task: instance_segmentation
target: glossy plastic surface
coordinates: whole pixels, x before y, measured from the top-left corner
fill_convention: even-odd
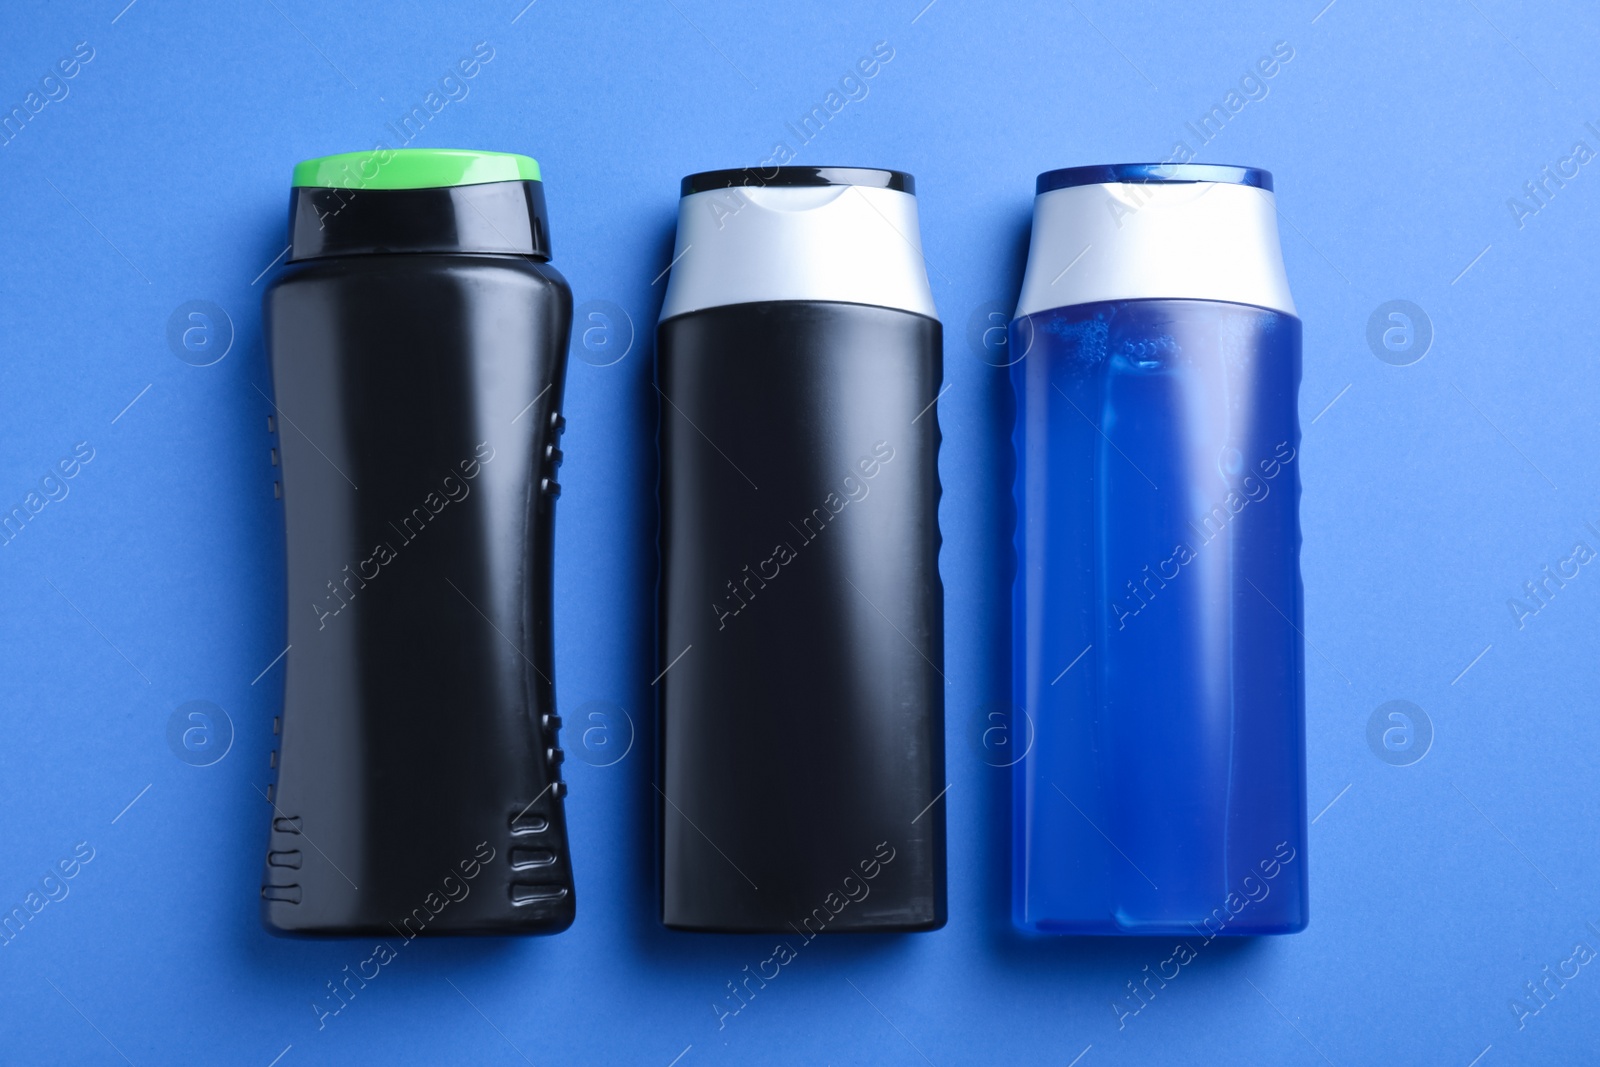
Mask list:
[[[894,310],[851,304],[780,302],[735,305],[673,317],[659,327],[658,383],[661,392],[660,781],[661,918],[671,928],[733,932],[776,931],[806,939],[822,932],[932,929],[945,920],[945,823],[943,761],[943,606],[938,564],[938,428],[933,404],[941,378],[941,326],[933,319]]]
[[[546,261],[552,256],[548,218],[542,181],[506,181],[435,188],[407,189],[360,189],[301,186],[291,192],[289,262],[335,256],[400,253],[473,253],[512,254]]]
[[[1223,935],[1294,932],[1307,924],[1302,595],[1298,564],[1300,322],[1291,316],[1243,305],[1188,300],[1149,300],[1074,306],[1017,319],[1011,326],[1017,406],[1017,573],[1014,591],[1014,730],[1029,748],[1014,770],[1014,921],[1025,930],[1053,933]]]
[[[1058,189],[1093,184],[1133,183],[1137,184],[1208,183],[1227,183],[1251,186],[1271,192],[1273,188],[1272,174],[1264,169],[1229,165],[1190,163],[1141,163],[1080,166],[1049,171],[1038,175],[1035,191],[1040,194]]]
[[[739,304],[846,303],[896,309],[931,318],[938,317],[922,253],[918,199],[898,186],[911,186],[910,175],[902,183],[893,181],[896,171],[827,170],[836,180],[810,185],[811,168],[784,169],[785,183],[707,190],[680,199],[673,263],[660,315],[662,321],[694,311]],[[858,175],[870,184],[839,184],[847,178]]]
[[[525,155],[476,150],[416,148],[381,148],[368,151],[344,153],[304,160],[295,166],[292,183],[294,187],[311,186],[348,189],[416,189],[515,181],[541,181],[541,172],[537,161]]]
[[[817,166],[775,166],[716,170],[687,175],[681,181],[681,196],[687,197],[697,193],[741,186],[752,187],[802,187],[847,186],[889,189],[915,195],[915,182],[913,176],[901,171],[872,168]]]
[[[571,924],[574,906],[557,748],[551,631],[551,536],[571,293],[555,269],[516,256],[356,255],[293,266],[273,284],[264,305],[278,410],[287,555],[288,623],[284,714],[261,908],[266,927],[279,933],[399,936],[552,932]]]

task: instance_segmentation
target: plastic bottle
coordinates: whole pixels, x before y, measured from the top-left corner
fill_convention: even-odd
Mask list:
[[[263,309],[273,374],[287,553],[288,634],[277,782],[268,788],[272,827],[262,882],[261,917],[270,931],[287,934],[361,934],[396,939],[426,935],[554,932],[570,925],[574,911],[553,690],[551,544],[571,295],[551,256],[539,165],[525,156],[446,150],[380,150],[306,161],[295,168],[288,267],[268,288]]]
[[[921,256],[913,179],[897,171],[785,167],[691,175],[683,183],[674,265],[659,328],[661,563],[659,650],[661,919],[670,928],[731,932],[778,931],[808,939],[822,932],[932,929],[945,920],[942,591],[938,569],[938,429],[934,407],[941,380],[941,331]]]
[[[1270,174],[1256,169],[1188,164],[1081,167],[1040,175],[1026,276],[1010,339],[1016,400],[1017,569],[1013,613],[1014,697],[1030,747],[1014,770],[1014,922],[1026,931],[1078,934],[1176,934],[1191,937],[1297,932],[1307,921],[1302,590],[1298,565],[1300,323],[1284,275]]]

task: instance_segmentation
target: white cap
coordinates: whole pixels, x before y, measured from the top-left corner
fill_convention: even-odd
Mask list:
[[[937,319],[923,258],[913,179],[907,174],[888,170],[824,167],[775,167],[706,172],[684,178],[671,275],[660,316],[662,320],[704,308],[762,301],[832,301],[889,307]]]
[[[1198,299],[1245,304],[1296,315],[1283,264],[1270,174],[1259,169],[1205,164],[1130,164],[1071,168],[1039,175],[1029,255],[1016,317],[1055,308],[1094,302],[1140,299]]]

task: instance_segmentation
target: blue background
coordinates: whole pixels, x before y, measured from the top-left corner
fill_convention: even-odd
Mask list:
[[[0,952],[0,1062],[19,1063],[675,1062],[955,1063],[1005,1059],[1062,1064],[1579,1062],[1600,1056],[1600,964],[1589,964],[1521,1023],[1510,1002],[1583,943],[1600,950],[1595,711],[1600,564],[1585,565],[1520,626],[1507,602],[1583,542],[1600,549],[1594,327],[1600,164],[1589,164],[1519,220],[1506,202],[1581,141],[1600,151],[1599,17],[1593,5],[1487,0],[1396,5],[1367,0],[1170,4],[1155,12],[1097,0],[1028,7],[957,1],[758,6],[689,1],[346,5],[105,0],[6,6],[0,104],[15,107],[82,40],[95,56],[0,152],[0,505],[9,511],[81,440],[95,457],[0,553],[0,905],[15,906],[81,841],[95,856]],[[628,720],[613,710],[606,744],[567,763],[580,914],[570,932],[544,940],[415,944],[320,1030],[311,1004],[370,944],[279,942],[260,931],[255,908],[284,626],[258,301],[284,243],[289,168],[299,158],[371,146],[481,40],[495,56],[413,143],[528,151],[544,164],[558,265],[581,301],[610,301],[632,318],[632,350],[609,367],[628,327],[574,345],[557,546],[558,695],[567,720],[620,707],[640,728],[617,763]],[[1026,941],[1008,929],[1007,780],[979,744],[986,710],[1007,699],[1010,399],[1005,373],[973,338],[1018,289],[1035,173],[1069,164],[1162,158],[1282,40],[1295,54],[1197,157],[1267,167],[1277,176],[1287,265],[1305,326],[1302,459],[1313,921],[1303,935],[1213,946],[1120,1028],[1113,1003],[1172,950],[1166,941]],[[758,162],[880,40],[895,56],[794,160],[901,167],[917,175],[929,276],[947,327],[942,568],[947,590],[950,924],[933,935],[820,940],[719,1030],[724,984],[771,953],[768,939],[665,933],[652,920],[650,678],[654,465],[650,343],[683,173]],[[222,307],[234,334],[225,358],[200,368],[174,356],[166,324],[191,299]],[[1368,746],[1368,719],[1391,699],[1417,704],[1434,734],[1420,761],[1394,767]],[[1421,361],[1392,366],[1368,342],[1369,317],[1394,298],[1420,305],[1434,334]],[[173,710],[196,699],[224,708],[233,738],[218,762],[192,767],[166,738]]]

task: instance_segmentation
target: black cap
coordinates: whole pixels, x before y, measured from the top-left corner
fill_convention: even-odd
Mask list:
[[[738,186],[775,187],[850,185],[890,189],[915,195],[914,178],[908,173],[888,169],[821,166],[753,166],[745,168],[708,171],[689,175],[682,179],[681,196]]]
[[[542,183],[534,179],[427,188],[377,189],[296,186],[291,193],[289,261],[353,254],[392,253],[485,253],[514,254],[547,261],[551,255],[548,218]]]

